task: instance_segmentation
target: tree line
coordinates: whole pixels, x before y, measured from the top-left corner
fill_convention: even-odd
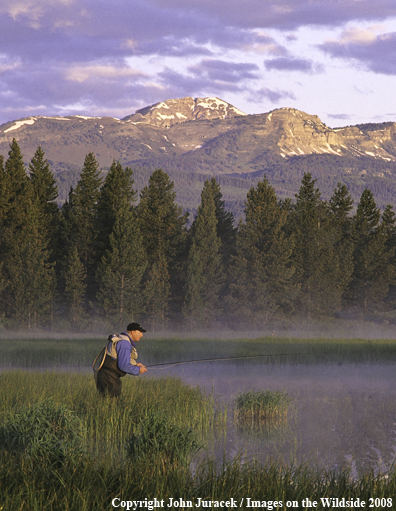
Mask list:
[[[388,205],[381,213],[370,190],[365,188],[353,213],[353,201],[346,186],[339,182],[329,201],[323,200],[311,173],[305,173],[295,199],[278,200],[274,189],[265,177],[248,191],[245,203],[244,218],[235,227],[233,214],[226,210],[220,186],[214,178],[204,181],[198,212],[192,222],[177,204],[173,183],[163,170],[155,170],[138,198],[135,189],[132,169],[114,161],[104,178],[93,153],[86,156],[77,185],[69,191],[68,198],[60,208],[56,202],[58,195],[56,181],[42,148],[38,148],[27,169],[17,142],[13,139],[7,159],[0,157],[0,311],[2,328],[96,329],[100,326],[119,328],[131,321],[144,321],[151,329],[178,328],[204,329],[218,325],[248,329],[259,328],[277,319],[298,317],[315,318],[350,312],[365,315],[394,309],[396,276],[396,221],[392,206]]]

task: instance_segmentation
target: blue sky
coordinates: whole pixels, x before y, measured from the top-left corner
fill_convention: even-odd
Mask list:
[[[30,116],[73,115],[124,117],[147,105],[171,98],[218,96],[248,114],[263,113],[281,107],[293,107],[318,116],[331,127],[368,122],[396,121],[396,2],[391,0],[178,0],[8,0],[0,2],[0,123]]]

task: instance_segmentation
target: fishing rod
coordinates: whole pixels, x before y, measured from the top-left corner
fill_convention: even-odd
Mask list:
[[[229,357],[209,358],[192,360],[188,360],[173,362],[168,362],[156,364],[148,365],[144,366],[147,368],[154,368],[164,366],[172,367],[176,365],[193,363],[218,361],[233,360],[250,359],[254,358],[273,357],[293,356],[300,355],[310,355],[313,353],[308,353],[289,353],[261,354],[257,355],[237,356]]]

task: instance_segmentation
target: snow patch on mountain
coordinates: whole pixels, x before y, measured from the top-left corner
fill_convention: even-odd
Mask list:
[[[4,133],[8,133],[9,132],[17,129],[24,125],[33,125],[36,120],[36,118],[32,117],[32,118],[20,120],[21,121],[16,121],[14,125],[5,130],[4,129]]]
[[[207,120],[232,118],[238,116],[245,116],[246,114],[227,102],[216,97],[199,98],[185,97],[186,98],[166,100],[139,110],[134,114],[123,119],[125,121],[136,123],[144,123],[162,127],[169,127],[175,124],[188,121]]]

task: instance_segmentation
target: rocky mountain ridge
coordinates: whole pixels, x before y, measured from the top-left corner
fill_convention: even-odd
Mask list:
[[[247,115],[228,103],[217,98],[184,98],[177,100],[168,100],[142,109],[133,114],[122,119],[107,117],[89,117],[80,115],[61,117],[57,116],[51,117],[35,116],[0,125],[0,150],[15,137],[23,145],[34,138],[43,146],[55,143],[58,148],[62,145],[62,136],[65,147],[70,144],[70,136],[74,131],[75,139],[90,137],[93,150],[97,147],[100,154],[102,142],[111,152],[107,138],[129,138],[135,142],[131,160],[144,155],[146,148],[161,155],[177,153],[182,154],[197,150],[210,151],[212,141],[226,132],[233,133],[243,127],[246,131],[243,138],[250,138],[253,143],[249,144],[252,152],[270,149],[277,155],[285,159],[292,156],[319,154],[331,154],[339,156],[368,157],[381,159],[385,161],[396,161],[396,123],[373,124],[333,129],[327,126],[315,115],[310,115],[292,108],[280,108],[267,113],[255,115]],[[124,160],[123,150],[115,148],[113,158]],[[193,121],[206,122],[201,126]],[[49,146],[46,152],[52,152]],[[73,159],[71,151],[69,158]]]
[[[168,172],[175,181],[179,201],[185,208],[196,207],[205,176],[219,176],[228,187],[231,201],[243,202],[248,188],[264,175],[268,176],[281,196],[295,196],[303,172],[308,170],[329,188],[339,180],[345,182],[357,198],[361,190],[374,184],[381,196],[380,203],[396,200],[396,123],[369,124],[337,128],[329,128],[317,117],[292,108],[280,108],[264,114],[247,115],[228,103],[218,98],[183,98],[164,101],[144,108],[125,118],[75,116],[55,117],[33,116],[0,125],[0,153],[6,157],[13,137],[18,141],[26,162],[30,161],[39,144],[43,148],[54,172],[58,175],[63,200],[70,185],[75,184],[86,154],[93,151],[102,169],[108,168],[114,159],[135,169],[136,183],[143,186],[152,170],[159,167]]]
[[[144,108],[139,110],[135,113],[122,119],[124,121],[128,121],[134,123],[142,123],[149,124],[161,127],[169,127],[177,123],[195,120],[232,118],[238,116],[247,115],[230,104],[216,97],[200,98],[184,97],[186,98],[167,100]]]

